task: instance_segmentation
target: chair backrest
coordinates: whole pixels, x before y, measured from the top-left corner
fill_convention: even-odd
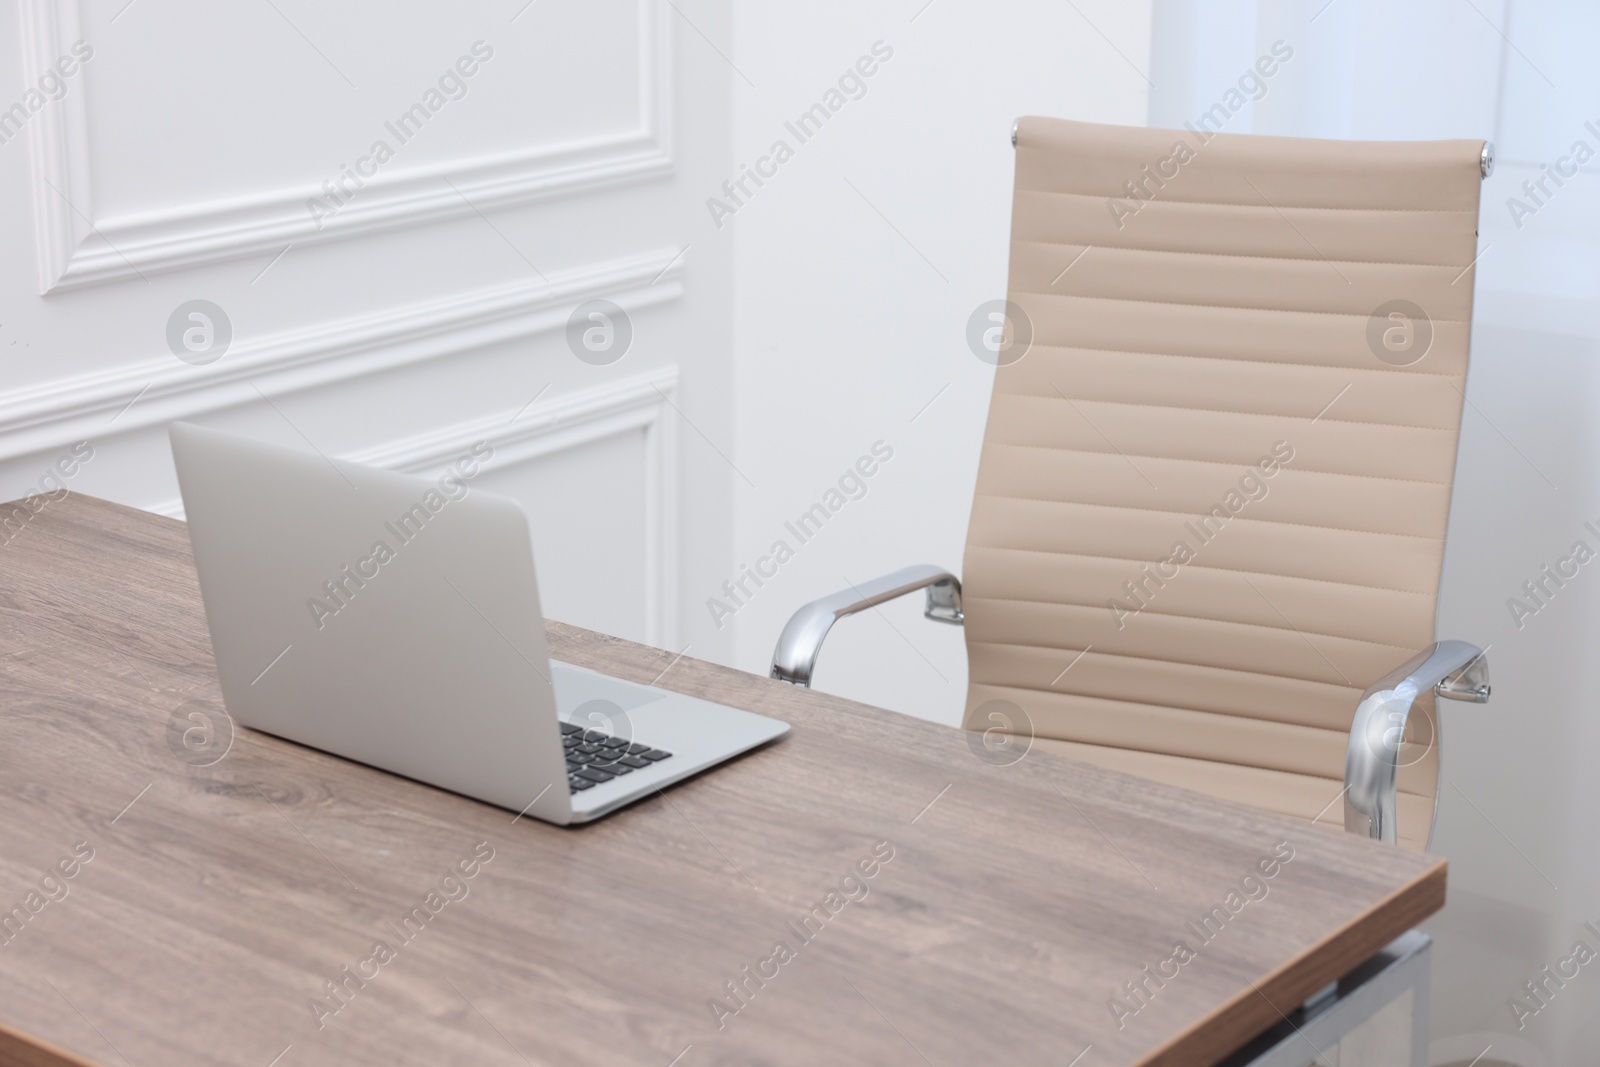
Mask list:
[[[986,703],[1007,700],[1026,710],[1037,736],[1341,780],[1347,733],[1363,688],[1431,643],[1467,368],[1483,141],[1348,142],[1170,131],[1026,118],[1018,125],[1006,344],[1000,349],[962,576],[970,675],[966,726],[987,727]],[[1433,797],[1439,748],[1423,735],[1402,775],[1402,791]]]

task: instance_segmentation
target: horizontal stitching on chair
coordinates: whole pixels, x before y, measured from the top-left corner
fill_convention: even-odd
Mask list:
[[[1034,295],[1064,299],[1102,300],[1160,306],[1199,308],[1293,315],[1309,315],[1348,318],[1371,318],[1371,312],[1320,311],[1305,309],[1260,307],[1247,305],[1213,304],[1196,302],[1149,300],[1139,298],[1027,290],[1011,290],[1010,295]],[[1430,323],[1446,323],[1470,325],[1470,321],[1430,317]]]
[[[1055,344],[1035,339],[1030,347],[1035,346],[1069,351],[1096,352],[1125,355],[1143,355],[1164,358],[1194,359],[1215,362],[1241,363],[1254,365],[1361,373],[1398,374],[1432,378],[1463,379],[1466,374],[1453,372],[1431,372],[1407,368],[1366,366],[1362,367],[1343,366],[1338,364],[1300,363],[1292,361],[1227,357],[1178,352],[1158,352],[1141,349],[1124,349]]]
[[[1163,410],[1186,411],[1300,420],[1304,420],[1308,416],[1267,412],[1256,412],[1143,402],[1111,400],[1081,396],[1066,398],[1062,394],[1024,393],[1005,391],[998,395],[1045,400],[1071,399],[1091,403],[1121,406],[1158,408]],[[1322,421],[1352,425],[1379,426],[1389,428],[1415,429],[1423,431],[1453,433],[1459,431],[1446,427],[1433,427],[1359,420],[1328,418]],[[1313,416],[1310,421],[1318,421],[1319,417]]]
[[[1328,262],[1358,265],[1398,266],[1432,269],[1441,271],[1459,269],[1457,264],[1430,264],[1396,260],[1372,261],[1324,257],[1320,258],[1258,255],[1250,253],[1232,253],[1140,247],[1102,244],[1086,246],[1105,250],[1160,254],[1253,259],[1313,264]],[[1086,247],[1085,242],[1027,239],[1012,242],[1015,243],[1068,247]]]
[[[1249,675],[1360,692],[1366,687],[1354,683],[1334,682],[1292,675],[1287,675],[1252,669],[1219,666],[1208,663],[1198,663],[1175,659],[1158,659],[1154,657],[1102,651],[1097,649],[1085,655],[1107,656],[1150,663],[1164,663],[1218,671],[1239,675]],[[1038,645],[1014,641],[985,641],[972,639],[969,632],[968,643],[973,644],[1026,649],[1036,649],[1067,653],[1075,653],[1082,650],[1049,645]],[[1072,695],[1066,691],[1047,687],[1038,690],[1042,692],[1055,692],[1061,695]],[[1359,700],[1355,699],[1351,706],[1352,720]]]
[[[1138,705],[1143,707],[1181,713],[1191,713],[1259,723],[1318,731],[1341,737],[1348,736],[1349,727],[1326,727],[1227,712],[1211,711],[1203,708],[1166,704],[1152,701],[1113,696],[1099,696],[1087,693],[998,682],[978,682],[974,684],[1004,689],[1014,689],[1051,694],[1062,697],[1077,697],[1087,700],[1101,700],[1113,703]],[[1098,742],[1078,742],[1086,744],[1098,744]]]
[[[1110,452],[1061,446],[1024,444],[997,440],[991,443],[1011,448],[1045,450],[1083,454],[1109,456],[1115,454],[1131,459],[1138,458],[1202,464],[1238,468],[1241,464],[1228,461],[1204,460],[1142,453]],[[1421,479],[1390,478],[1385,476],[1316,470],[1300,467],[1289,467],[1285,465],[1280,470],[1300,473],[1396,482],[1406,484],[1442,486],[1452,484]],[[1253,464],[1244,464],[1251,469],[1256,469]]]
[[[1196,563],[1183,564],[1185,570],[1201,570],[1286,579],[1408,595],[1434,597],[1437,593],[1397,589],[1385,586],[1372,586],[1363,584],[1256,570],[1210,566]],[[1121,562],[1144,563],[1156,563],[1161,561],[1075,552],[1069,552],[1044,549],[1029,549],[998,545],[969,544],[968,548],[975,548],[985,551],[997,551],[1060,556],[1074,556],[1091,559],[1103,559]]]
[[[1166,704],[1152,701],[1114,696],[1100,696],[1088,693],[997,682],[978,682],[974,684],[1006,689],[1018,689],[1032,692],[1049,693],[1062,697],[1076,697],[1088,700],[1101,700],[1113,703],[1137,705],[1148,708],[1181,713],[1189,713],[1235,720],[1316,731],[1340,737],[1348,737],[1349,727],[1327,727],[1227,712],[1214,711],[1191,706]],[[1098,742],[1078,742],[1086,744],[1098,744]]]
[[[1266,771],[1335,784],[1342,784],[1343,779],[1305,772],[1286,770],[1280,767],[1265,767],[1255,764],[1238,763],[1233,761],[1208,759],[1204,757],[1151,750],[1099,742],[1079,741],[1068,738],[1055,738],[1037,734],[1041,739],[1061,741],[1065,743],[1078,744],[1091,748],[1099,748],[1186,760],[1199,763]],[[1425,801],[1433,801],[1434,793],[1418,793],[1410,790],[1397,788],[1396,792]],[[1302,817],[1270,809],[1258,809],[1295,818]],[[1031,687],[1013,686],[995,686],[996,688],[1031,689]],[[1112,768],[1102,768],[1125,774],[1138,774],[1138,772],[1116,770]],[[1069,754],[1067,758],[1080,758]],[[1081,760],[1093,764],[1092,760]],[[1187,788],[1179,786],[1174,788]]]
[[[1342,784],[1343,779],[1305,772],[1289,770],[1279,767],[1266,767],[1258,765],[1155,750],[1096,742],[1082,741],[1066,738],[1052,738],[1037,734],[1041,738],[1093,748],[1100,748],[1192,761],[1197,763],[1271,772],[1293,777],[1326,782],[1330,785]],[[1273,809],[1257,808],[1259,810],[1291,818],[1299,817]],[[1113,768],[1101,768],[1119,773],[1138,775],[1138,772],[1121,770]],[[1426,800],[1430,798],[1417,794],[1410,794]],[[1097,766],[1092,760],[1082,760]],[[1173,788],[1188,788],[1181,785]],[[1024,687],[1002,687],[1007,688],[1028,688]],[[1068,758],[1077,758],[1068,754]]]
[[[1388,208],[1326,205],[1315,206],[1256,204],[1189,200],[1174,198],[1151,199],[1146,204],[1237,207],[1253,210],[1348,211],[1362,211],[1411,214],[1478,214],[1472,209]],[[1101,194],[1034,188],[1024,188],[1019,191],[1054,195],[1069,196],[1101,200],[1124,200],[1128,198]]]
[[[1305,772],[1285,770],[1279,767],[1264,767],[1254,764],[1245,764],[1222,760],[1213,760],[1198,756],[1183,755],[1099,742],[1080,741],[1069,738],[1058,738],[1040,734],[1039,739],[1060,741],[1064,743],[1077,744],[1092,748],[1100,748],[1158,756],[1165,756],[1173,759],[1188,760],[1199,763],[1268,771],[1293,777],[1306,778],[1327,782],[1331,784],[1342,784],[1343,779]],[[1435,798],[1433,793],[1418,793],[1410,790],[1397,788],[1397,792],[1429,802]],[[1023,686],[1011,686],[994,683],[980,683],[994,688],[1036,691],[1033,687]],[[1276,814],[1284,814],[1292,819],[1300,817],[1269,809],[1258,809]],[[1139,773],[1102,767],[1103,770],[1112,770],[1116,773],[1135,774]],[[1066,754],[1070,758],[1081,758],[1072,755]],[[1080,759],[1081,762],[1094,762]],[[1186,788],[1178,785],[1173,788]]]
[[[1291,623],[1287,629],[1261,623],[1245,622],[1210,616],[1191,615],[1160,611],[1145,607],[1136,614],[1257,629],[1268,629],[1287,635],[1317,636],[1401,651],[1417,652],[1417,648],[1320,631],[1307,631]],[[974,602],[989,601],[998,603],[1031,604],[1049,607],[1063,607],[1097,611],[1105,610],[1105,604],[1084,604],[1060,600],[1030,600],[1025,598],[963,595],[963,605],[969,605]],[[1269,601],[1262,600],[1265,605],[1276,610]]]
[[[996,499],[1010,499],[1052,504],[1085,506],[1184,516],[1190,518],[1204,518],[1207,513],[1199,515],[1159,508],[1098,503],[1075,500],[1063,500],[979,491],[974,496]],[[1249,518],[1241,521],[1261,523],[1267,525],[1319,530],[1334,530],[1375,536],[1396,537],[1442,543],[1443,538],[1420,535],[1360,529],[1318,524]],[[1236,515],[1231,519],[1241,519]]]

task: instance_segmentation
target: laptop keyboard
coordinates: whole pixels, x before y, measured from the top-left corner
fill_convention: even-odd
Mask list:
[[[561,728],[570,788],[575,793],[670,758],[672,753],[636,743],[595,730],[562,722]]]

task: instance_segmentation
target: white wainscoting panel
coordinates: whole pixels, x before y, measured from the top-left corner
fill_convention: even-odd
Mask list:
[[[626,126],[507,149],[497,148],[376,171],[338,211],[320,219],[307,210],[308,199],[324,195],[322,182],[339,174],[339,160],[299,174],[294,180],[193,202],[166,203],[111,217],[98,213],[89,174],[107,175],[131,161],[100,158],[106,138],[98,136],[91,161],[89,140],[94,94],[82,83],[101,76],[108,60],[86,63],[62,99],[43,109],[29,124],[41,293],[205,264],[363,233],[408,226],[563,195],[587,193],[624,183],[664,176],[671,172],[671,33],[662,0],[631,0],[638,104]],[[79,39],[106,48],[104,19],[89,27],[76,0],[22,0],[23,79],[30,85]],[[356,159],[384,124],[367,122],[344,154]],[[574,108],[587,91],[598,93],[610,72],[597,70],[595,86],[571,85],[564,106]],[[236,93],[237,124],[250,122],[251,93]],[[571,50],[575,42],[552,37],[539,46]],[[152,153],[141,151],[135,159],[149,167]],[[602,11],[604,4],[583,4],[581,12]],[[605,14],[597,14],[595,34],[604,27]],[[118,92],[118,87],[99,85],[101,94]],[[155,100],[150,111],[171,102]]]
[[[602,295],[631,312],[673,299],[681,294],[682,256],[670,249],[473,292],[452,295],[430,302],[237,341],[218,363],[193,367],[164,352],[106,370],[50,381],[38,387],[0,394],[0,462],[67,442],[126,432],[273,396],[330,384],[510,339],[563,328],[573,306]]]
[[[0,116],[0,499],[27,492],[62,451],[83,440],[96,450],[72,490],[172,515],[181,514],[165,426],[181,419],[398,470],[430,473],[479,438],[497,450],[473,489],[517,499],[530,516],[544,606],[551,617],[717,659],[730,655],[733,637],[684,607],[681,589],[712,587],[728,569],[734,488],[723,454],[733,450],[732,234],[710,232],[703,201],[726,177],[731,116],[730,0],[491,1],[471,4],[296,0],[22,0],[0,7],[0,51],[11,63]],[[573,351],[565,328],[576,307],[596,298],[615,302],[633,318],[627,363],[596,365]],[[184,304],[203,299],[225,309],[232,339],[215,362],[195,366],[171,350],[167,329]],[[679,513],[694,515],[695,537],[678,536]],[[372,169],[379,140],[396,149]]]

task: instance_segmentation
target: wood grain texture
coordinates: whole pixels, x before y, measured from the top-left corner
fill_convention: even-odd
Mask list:
[[[25,1038],[0,1030],[0,1064],[211,1064],[250,1067],[351,1064],[673,1064],[1066,1064],[1091,1044],[1079,1065],[1211,1065],[1326,983],[1444,904],[1445,861],[1035,752],[1004,768],[981,761],[958,731],[553,622],[548,629],[556,657],[787,719],[790,737],[582,829],[556,828],[241,728],[218,763],[191,766],[168,743],[173,715],[221,705],[184,525],[76,495],[51,502],[0,550],[0,907],[28,913],[0,946],[0,1003],[6,1024],[72,1052],[41,1058]],[[1179,939],[1284,840],[1296,854],[1120,1028],[1107,1003]],[[321,1020],[311,1005],[383,941],[393,956]],[[792,953],[737,1006],[723,983],[744,980],[783,941]],[[828,909],[827,897],[877,849],[893,855]],[[433,899],[447,870],[477,851],[493,857]],[[94,851],[69,879],[52,873],[81,841]],[[428,917],[409,941],[394,926],[419,905]],[[803,940],[793,926],[821,903],[820,931]],[[42,894],[47,874],[65,896]]]

